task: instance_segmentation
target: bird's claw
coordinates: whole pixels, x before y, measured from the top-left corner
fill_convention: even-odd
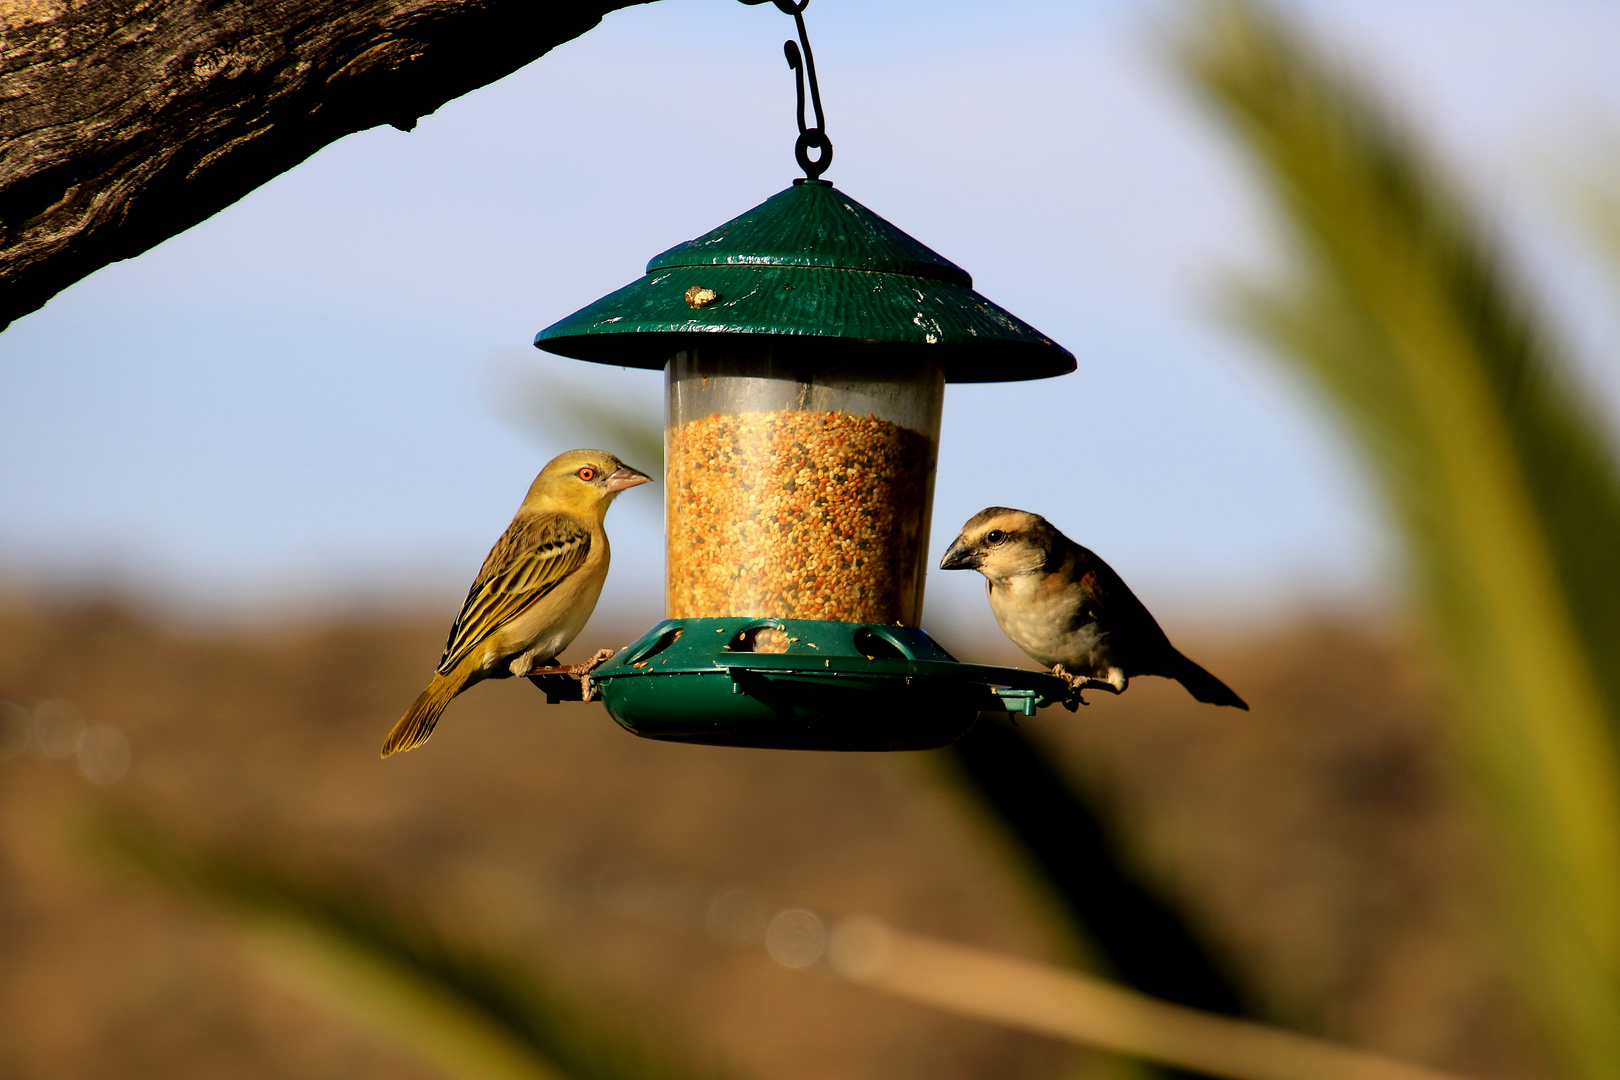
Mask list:
[[[1089,704],[1083,697],[1083,691],[1089,689],[1107,690],[1117,692],[1111,683],[1090,677],[1077,675],[1069,672],[1060,664],[1053,667],[1052,674],[1065,682],[1069,688],[1069,693],[1061,703],[1069,712],[1077,712],[1080,706]]]
[[[595,699],[595,686],[589,674],[615,656],[617,650],[605,648],[599,650],[589,660],[569,666],[568,674],[579,678],[581,687],[581,702],[589,702]]]

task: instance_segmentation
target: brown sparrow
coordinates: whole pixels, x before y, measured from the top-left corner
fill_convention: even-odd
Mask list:
[[[1114,571],[1094,553],[1070,540],[1041,516],[1014,509],[993,506],[970,518],[945,554],[940,569],[975,569],[985,576],[991,609],[1002,630],[1022,651],[1070,682],[1076,691],[1093,687],[1123,693],[1131,678],[1142,674],[1177,679],[1198,701],[1248,710],[1246,703],[1218,679],[1175,649],[1149,612]]]

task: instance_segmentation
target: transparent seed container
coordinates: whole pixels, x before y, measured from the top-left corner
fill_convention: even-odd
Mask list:
[[[847,343],[824,341],[708,346],[676,352],[666,368],[667,606],[669,618],[751,617],[919,625],[945,378],[937,364]]]

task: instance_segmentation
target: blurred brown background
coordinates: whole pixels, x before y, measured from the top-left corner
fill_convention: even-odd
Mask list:
[[[937,753],[867,755],[718,749],[643,742],[616,727],[598,705],[550,705],[525,682],[486,683],[459,701],[424,751],[381,763],[376,747],[439,653],[443,617],[316,623],[250,632],[177,628],[115,603],[12,601],[0,609],[0,696],[48,719],[0,768],[0,1077],[425,1077],[433,1074],[385,1042],[258,978],[222,922],[91,856],[76,831],[96,806],[134,807],[184,836],[260,853],[319,874],[362,879],[463,936],[512,952],[580,997],[749,1076],[779,1080],[1088,1076],[1105,1064],[1067,1046],[926,1010],[774,962],[759,942],[767,918],[785,908],[876,913],[904,929],[1066,963],[1077,958],[992,820],[974,806]],[[1142,679],[1120,700],[1101,694],[1075,716],[1049,708],[1023,728],[1058,746],[1134,861],[1171,892],[1262,1013],[1279,1021],[1484,1077],[1542,1076],[1479,924],[1476,851],[1445,769],[1435,679],[1392,637],[1323,617],[1219,639],[1182,634],[1184,648],[1249,698],[1252,714],[1201,707],[1171,683]],[[80,723],[127,738],[129,766],[74,753],[62,732]],[[1017,663],[1004,642],[951,642],[958,656]],[[574,651],[632,636],[597,620]]]
[[[85,824],[109,816],[152,821],[180,839],[367,886],[461,941],[481,943],[607,1014],[753,1080],[1126,1077],[1119,1061],[881,997],[771,953],[764,931],[782,911],[871,912],[905,930],[1063,964],[1101,967],[945,752],[867,756],[695,748],[637,741],[593,706],[548,706],[528,684],[484,684],[458,702],[424,751],[380,763],[379,742],[432,670],[457,593],[540,461],[572,444],[566,394],[656,417],[658,380],[528,355],[533,330],[631,278],[655,250],[708,229],[785,183],[790,116],[779,23],[670,1],[627,10],[542,63],[428,116],[413,134],[383,128],[341,141],[212,221],[89,277],[0,339],[0,583],[0,693],[0,1080],[100,1077],[428,1077],[436,1074],[393,1043],[262,978],[232,923],[91,852]],[[1278,298],[1319,299],[1425,265],[1441,324],[1472,328],[1474,373],[1505,373],[1503,403],[1538,385],[1580,387],[1595,416],[1618,416],[1613,289],[1585,242],[1619,220],[1571,212],[1569,184],[1611,191],[1620,83],[1612,56],[1620,15],[1601,5],[1289,3],[1460,180],[1413,204],[1388,178],[1389,147],[1293,137],[1349,155],[1305,170],[1367,200],[1278,199],[1277,156],[1260,201],[1210,124],[1211,80],[1188,96],[1186,61],[1165,57],[1157,4],[1104,3],[816,5],[815,33],[849,190],[972,270],[988,293],[1083,355],[1082,376],[1038,389],[955,391],[942,439],[934,538],[991,501],[1043,510],[1116,563],[1184,648],[1254,704],[1251,714],[1206,708],[1157,679],[1073,715],[1050,709],[1020,729],[1051,748],[1149,894],[1162,894],[1260,1018],[1487,1080],[1550,1077],[1497,955],[1521,942],[1593,941],[1583,890],[1526,866],[1607,867],[1608,849],[1497,808],[1495,866],[1532,898],[1519,913],[1486,911],[1485,844],[1448,771],[1450,729],[1506,746],[1437,687],[1488,687],[1529,735],[1542,666],[1511,662],[1529,634],[1509,603],[1491,626],[1464,605],[1454,640],[1501,640],[1506,663],[1453,649],[1449,684],[1401,611],[1435,599],[1471,554],[1424,531],[1497,536],[1501,520],[1430,496],[1516,482],[1486,454],[1451,455],[1495,478],[1473,487],[1384,436],[1344,446],[1300,395],[1322,375],[1296,355],[1280,376],[1207,315],[1220,267],[1277,266]],[[1600,609],[1569,671],[1614,672],[1613,538],[1588,511],[1619,503],[1607,464],[1578,485],[1568,469],[1611,428],[1506,412],[1531,479],[1507,496],[1572,491],[1565,511],[1521,524],[1572,560],[1544,610]],[[1572,1054],[1614,1026],[1613,971],[1544,947],[1553,977],[1540,1026],[1583,1080],[1607,1080],[1620,1047]],[[661,532],[652,503],[615,519],[615,574],[575,657],[640,634],[659,590]],[[1470,254],[1469,228],[1428,229],[1477,197],[1480,215],[1527,257]],[[1289,263],[1314,247],[1273,241],[1345,234],[1391,263]],[[946,578],[932,600],[993,636],[976,582]],[[1297,318],[1333,343],[1363,341],[1352,303]],[[1375,336],[1427,342],[1430,321],[1393,297]],[[1028,665],[999,637],[941,637],[961,658]],[[1527,755],[1496,770],[1534,794],[1566,780]],[[1533,586],[1535,563],[1479,559],[1477,581]],[[1302,69],[1254,64],[1252,103],[1284,101],[1271,81]],[[312,617],[319,604],[376,604],[360,617]],[[1523,343],[1557,341],[1571,341],[1521,369]],[[1399,404],[1388,376],[1345,382]],[[446,600],[400,614],[411,589]],[[1600,1018],[1560,1035],[1552,1015]],[[1393,475],[1434,481],[1417,499]],[[1280,233],[1264,208],[1295,207]]]

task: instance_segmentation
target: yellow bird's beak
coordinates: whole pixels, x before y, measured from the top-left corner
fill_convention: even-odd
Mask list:
[[[605,484],[606,490],[616,493],[625,489],[647,483],[652,482],[652,477],[630,466],[621,464],[619,468],[609,475]]]

